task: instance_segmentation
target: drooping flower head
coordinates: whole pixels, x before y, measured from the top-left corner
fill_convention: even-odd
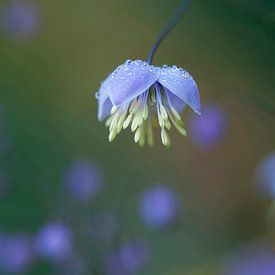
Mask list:
[[[109,141],[112,141],[121,130],[130,126],[131,131],[135,132],[134,140],[142,146],[147,138],[148,144],[153,144],[153,139],[152,126],[159,125],[161,129],[161,140],[164,145],[169,146],[170,142],[167,132],[170,128],[172,123],[178,129],[181,134],[186,135],[186,132],[180,114],[187,103],[196,113],[200,114],[200,102],[198,88],[195,82],[189,73],[182,69],[175,66],[169,67],[165,65],[162,67],[156,67],[144,61],[138,60],[133,61],[127,60],[124,64],[120,65],[102,84],[97,96],[99,105],[98,112],[98,119],[103,121],[107,116],[106,125],[110,128]]]
[[[127,60],[105,79],[96,95],[98,102],[98,119],[101,121],[107,118],[106,125],[109,129],[109,142],[113,141],[117,134],[123,129],[130,127],[132,132],[135,132],[134,137],[135,142],[143,145],[147,139],[149,145],[153,144],[153,136],[152,127],[159,124],[161,131],[161,138],[162,142],[165,146],[169,146],[170,140],[167,132],[173,124],[178,129],[181,134],[187,135],[180,115],[185,105],[189,105],[196,113],[200,114],[200,102],[199,93],[197,85],[189,73],[183,69],[176,66],[170,67],[166,65],[160,67],[152,65],[152,60],[157,48],[164,38],[174,26],[191,1],[186,0],[181,7],[165,28],[158,38],[151,51],[147,62],[139,60]]]

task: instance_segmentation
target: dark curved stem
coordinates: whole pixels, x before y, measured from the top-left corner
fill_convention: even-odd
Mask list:
[[[165,38],[175,25],[176,25],[183,14],[187,9],[189,6],[192,0],[185,0],[181,5],[177,11],[170,20],[167,25],[164,29],[160,34],[152,48],[149,55],[148,59],[148,63],[151,64],[155,53],[158,47],[164,38]]]

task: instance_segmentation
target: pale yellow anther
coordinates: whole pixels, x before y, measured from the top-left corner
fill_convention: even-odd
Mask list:
[[[164,122],[160,114],[158,114],[158,121],[161,128],[165,127],[164,126]]]
[[[144,106],[143,112],[143,116],[142,114],[144,120],[146,120],[148,116],[148,107],[146,103]]]
[[[139,117],[136,115],[133,119],[131,126],[131,131],[134,132],[137,128],[139,125]]]
[[[117,106],[113,106],[111,109],[111,114],[113,114],[117,111],[119,107]]]
[[[165,127],[169,130],[171,127],[170,121],[168,120],[169,119],[165,120]]]
[[[170,144],[170,139],[167,133],[163,127],[161,130],[161,138],[162,142],[165,146],[169,146]]]
[[[139,140],[141,135],[141,128],[139,127],[136,131],[134,136],[134,140],[136,144]]]
[[[137,102],[138,102],[137,99],[134,99],[131,104],[129,109],[129,113],[135,113]]]
[[[171,107],[172,114],[174,115],[177,120],[181,120],[181,118],[179,114],[174,107]]]
[[[155,91],[150,91],[149,95],[144,94],[135,99],[130,102],[117,106],[113,106],[111,109],[111,114],[105,123],[108,128],[109,126],[109,142],[113,141],[118,133],[123,129],[126,129],[129,125],[133,133],[134,131],[134,139],[135,143],[139,143],[140,147],[144,145],[145,141],[151,146],[154,144],[154,140],[152,126],[153,122],[155,127],[158,123],[161,129],[161,141],[166,146],[170,146],[170,139],[167,130],[170,130],[172,123],[180,133],[185,136],[186,134],[180,115],[174,107],[166,104],[167,102],[163,105],[161,99],[157,100]],[[162,98],[162,93],[158,95]],[[158,116],[153,116],[156,112]],[[150,110],[154,108],[156,109],[151,111]],[[150,109],[148,106],[150,103]]]
[[[123,125],[123,129],[126,129],[129,125],[131,122],[133,115],[131,114],[130,113],[124,122]]]
[[[109,139],[109,142],[111,142],[115,139],[116,135],[116,132],[114,131],[110,131],[108,139]]]
[[[144,134],[142,134],[139,139],[139,145],[142,147],[145,143],[145,139]]]
[[[163,119],[165,120],[169,117],[168,116],[167,112],[164,106],[162,105],[160,105],[160,112]]]
[[[186,136],[187,134],[186,130],[184,129],[182,124],[183,124],[182,120],[175,120],[174,116],[169,112],[169,117],[171,120],[173,124],[182,135]]]
[[[126,115],[127,114],[122,114],[124,115],[121,115],[118,121],[117,126],[117,134],[122,130],[124,121],[125,121]]]
[[[112,121],[113,117],[114,116],[110,116],[106,121],[105,123],[106,127],[109,127]]]
[[[180,133],[184,136],[188,135],[187,134],[186,130],[180,125],[176,124],[175,125],[175,126]]]
[[[135,114],[140,106],[142,100],[140,98],[139,96],[139,98],[134,100],[131,105],[129,109],[129,112],[134,114],[134,112]]]
[[[145,138],[140,138],[139,143],[140,146],[143,147],[145,143]]]
[[[140,135],[138,141],[139,145],[142,146],[144,145],[145,141],[145,130],[144,126],[146,125],[142,124],[138,129],[140,133]]]
[[[110,128],[110,131],[114,130],[116,127],[118,121],[119,113],[118,112],[115,114],[114,115],[109,128]]]

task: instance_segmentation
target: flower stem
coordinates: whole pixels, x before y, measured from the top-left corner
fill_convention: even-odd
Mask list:
[[[170,20],[166,26],[160,34],[157,39],[150,52],[148,59],[148,63],[151,64],[155,53],[158,47],[162,41],[168,34],[178,22],[181,17],[183,14],[188,8],[192,0],[185,0]]]

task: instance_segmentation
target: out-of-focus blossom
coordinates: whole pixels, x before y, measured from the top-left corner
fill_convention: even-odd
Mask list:
[[[107,211],[103,211],[98,213],[91,219],[89,226],[88,224],[89,233],[91,236],[91,238],[100,244],[104,244],[110,242],[115,237],[118,232],[119,228],[119,225],[118,220],[114,213]]]
[[[189,135],[193,144],[194,144],[200,148],[205,149],[211,149],[221,141],[225,136],[228,124],[227,121],[227,117],[223,109],[217,105],[212,104],[208,105],[204,105],[202,109],[202,116],[196,116],[192,115],[188,122],[188,127]]]
[[[107,257],[105,265],[106,270],[106,274],[111,275],[121,275],[134,274],[138,272],[146,263],[148,259],[148,249],[144,242],[131,242],[127,244],[120,247],[114,251]]]
[[[87,200],[91,199],[101,190],[102,184],[101,174],[98,168],[88,161],[86,160],[80,160],[73,162],[65,174],[65,182],[66,188],[70,196],[78,200]]]
[[[69,228],[63,224],[59,222],[51,222],[46,225],[39,231],[35,241],[35,248],[38,255],[46,259],[54,261],[62,261],[66,259],[71,256],[72,252],[72,234]]]
[[[29,265],[32,261],[33,257],[32,244],[31,240],[27,237],[22,235],[10,235],[0,234],[0,274],[3,274],[17,272],[25,272]]]
[[[259,187],[264,195],[268,197],[275,198],[275,152],[272,152],[263,160],[260,163],[256,171],[256,179]]]
[[[162,228],[169,225],[174,222],[178,215],[181,208],[179,199],[174,191],[168,187],[164,185],[155,185],[147,190],[141,195],[139,203],[139,213],[143,222],[148,226],[152,228]]]
[[[185,105],[189,105],[195,113],[200,113],[200,101],[198,87],[191,75],[186,71],[176,66],[170,67],[166,65],[159,67],[154,66],[144,61],[138,60],[127,60],[124,64],[120,65],[114,72],[110,74],[102,84],[97,94],[98,100],[98,119],[102,120],[109,116],[106,122],[106,126],[109,127],[109,141],[111,142],[122,129],[126,129],[131,123],[131,130],[135,132],[134,141],[142,146],[147,138],[149,146],[153,144],[152,124],[157,121],[161,129],[161,138],[162,142],[165,146],[169,146],[170,142],[167,132],[173,124],[181,134],[186,135],[186,131],[183,127],[183,123],[179,114],[183,109]]]
[[[40,12],[37,6],[37,4],[30,0],[21,0],[15,1],[9,0],[7,4],[2,7],[1,11],[1,20],[2,26],[4,30],[8,35],[17,39],[21,39],[28,38],[36,34],[38,30],[40,22]]]
[[[270,246],[261,244],[259,245],[253,245],[239,251],[238,251],[226,260],[221,274],[224,275],[271,275],[275,274],[275,251]]]

